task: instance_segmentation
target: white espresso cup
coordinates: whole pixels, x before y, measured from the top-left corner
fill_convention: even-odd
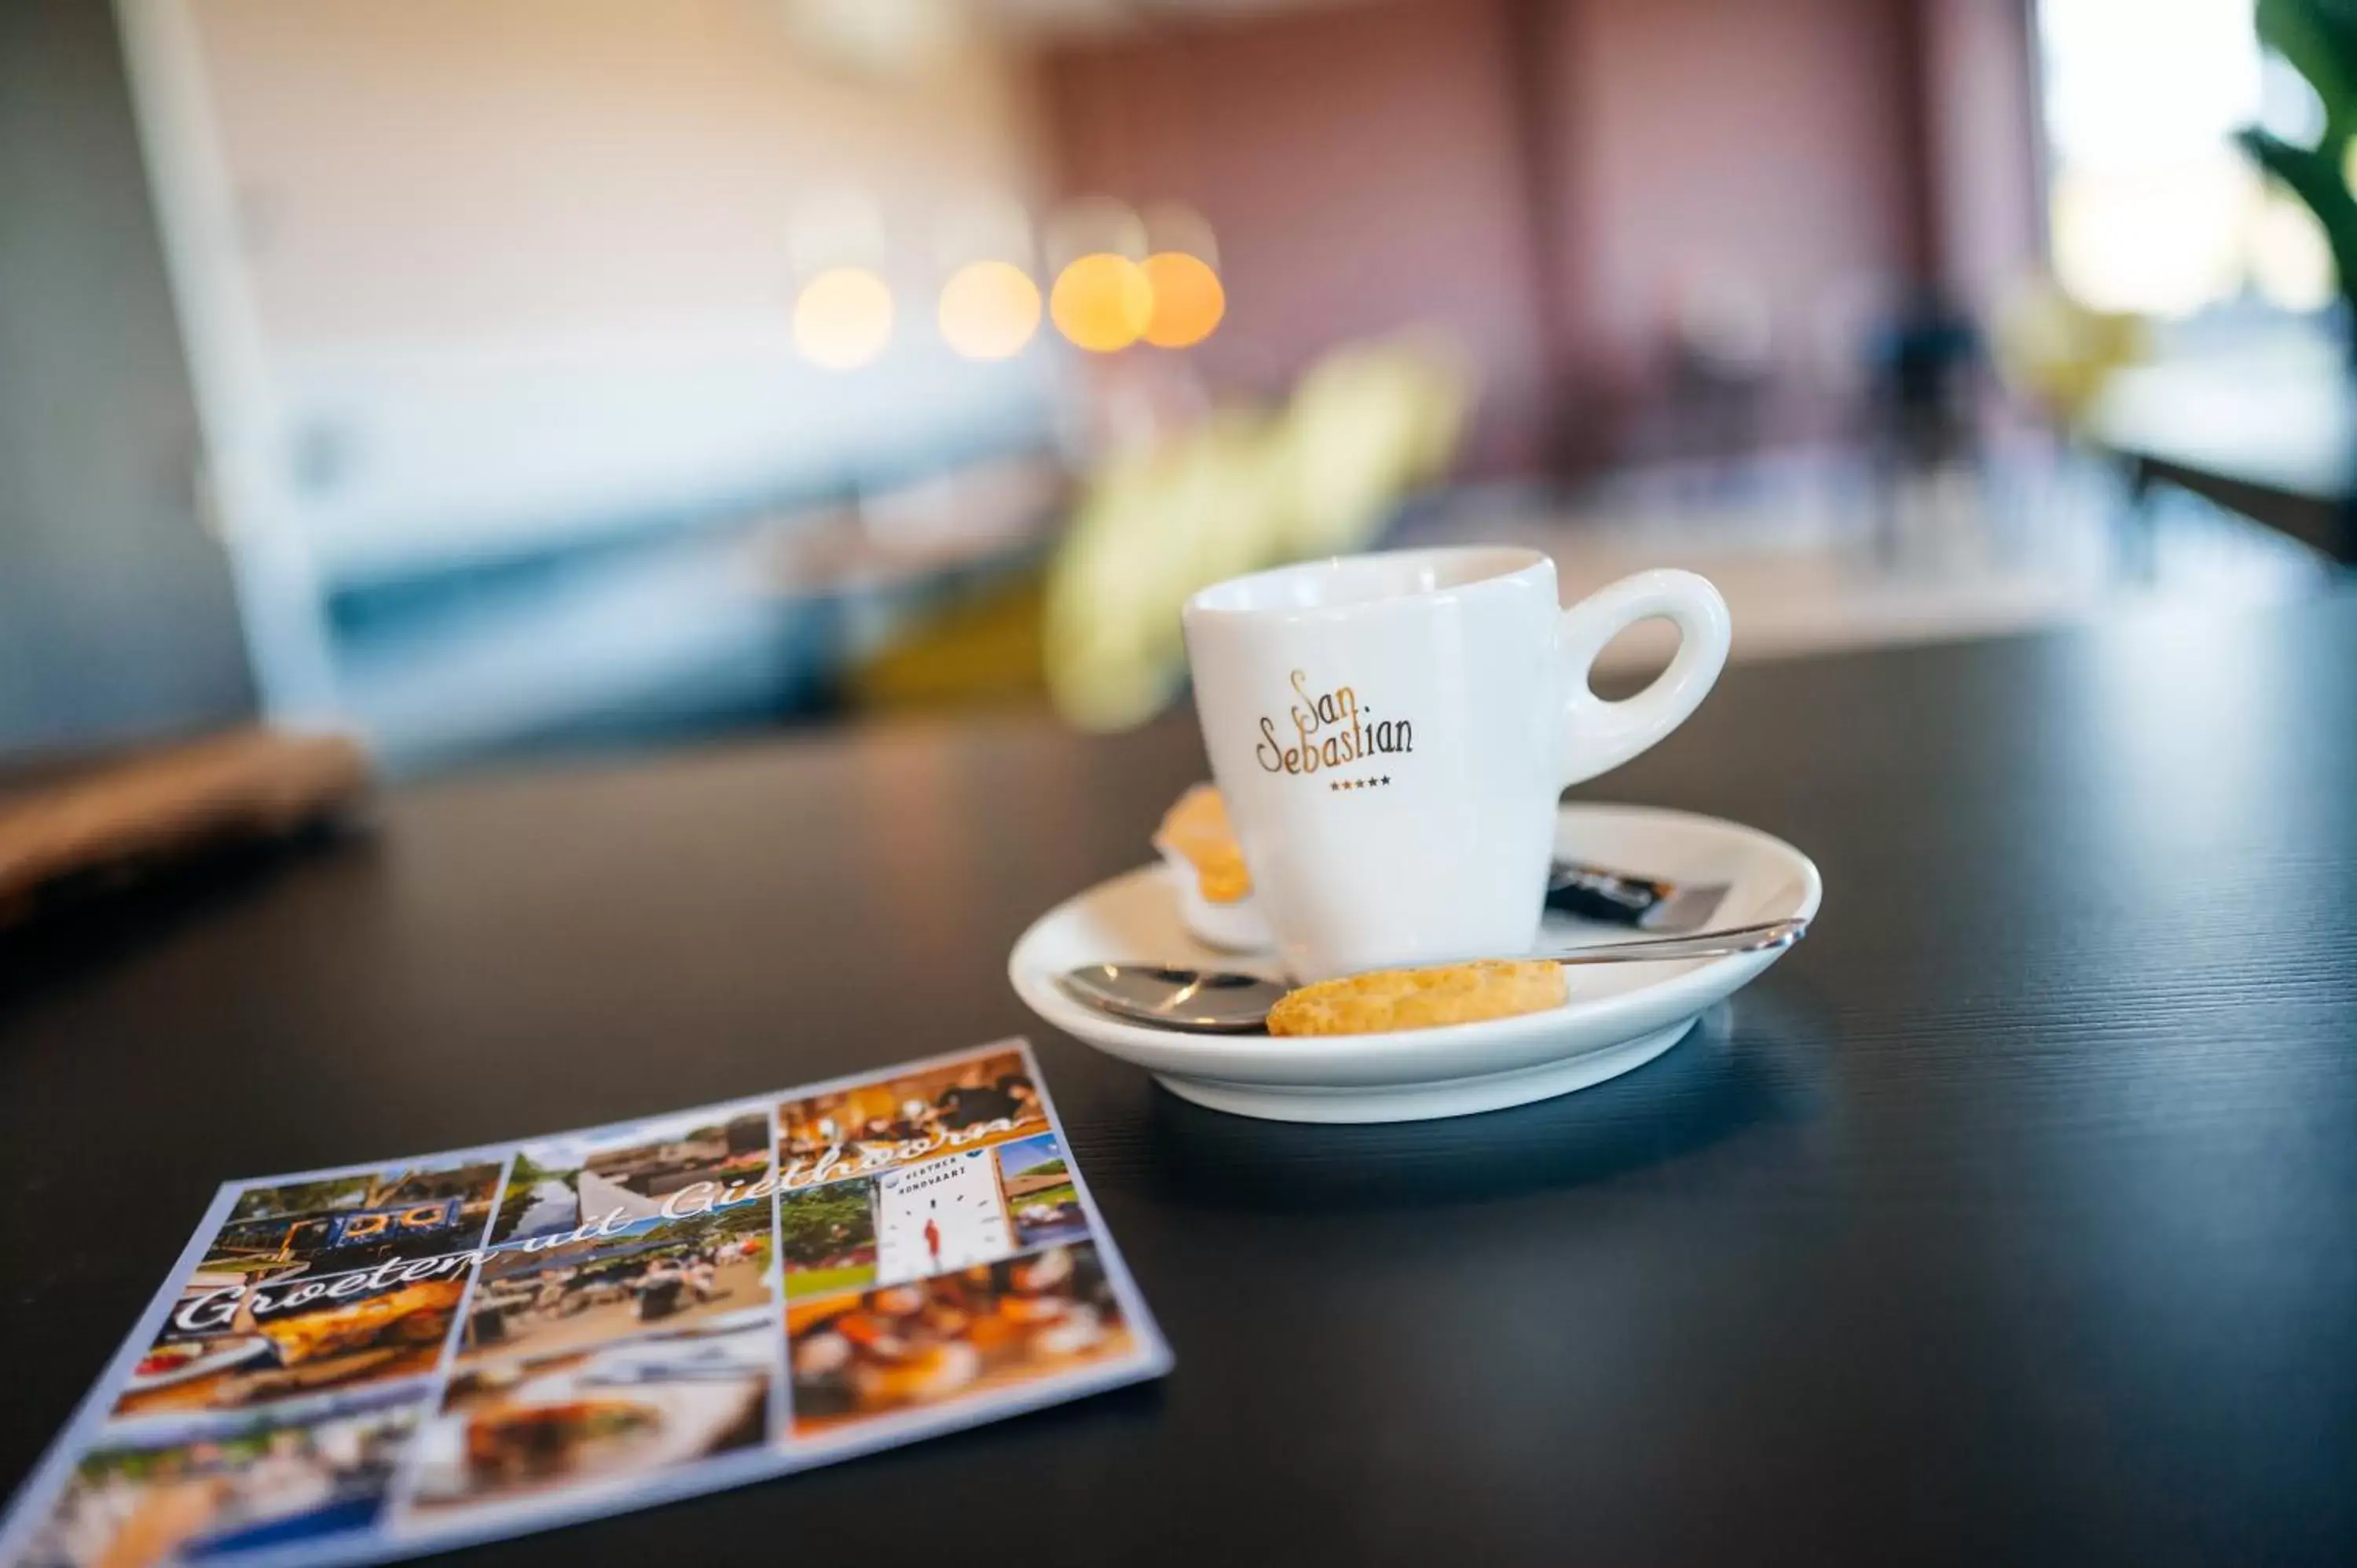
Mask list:
[[[1560,791],[1642,753],[1691,715],[1721,671],[1730,642],[1729,613],[1716,588],[1695,575],[1662,569],[1631,575],[1563,610],[1553,560],[1532,549],[1477,547],[1377,553],[1309,563],[1228,580],[1195,594],[1182,615],[1195,695],[1211,762],[1281,961],[1302,982],[1381,967],[1524,954],[1536,943]],[[1604,646],[1634,622],[1668,618],[1682,635],[1674,660],[1641,694],[1606,703],[1590,691],[1590,667]]]

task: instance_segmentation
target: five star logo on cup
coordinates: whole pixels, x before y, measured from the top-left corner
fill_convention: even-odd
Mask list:
[[[1325,691],[1314,691],[1304,670],[1290,671],[1289,683],[1299,700],[1288,705],[1289,736],[1281,734],[1276,719],[1265,714],[1258,722],[1262,738],[1253,750],[1256,762],[1270,774],[1309,775],[1370,759],[1410,753],[1414,747],[1414,726],[1408,717],[1377,719],[1372,708],[1363,707],[1353,686],[1344,683]]]

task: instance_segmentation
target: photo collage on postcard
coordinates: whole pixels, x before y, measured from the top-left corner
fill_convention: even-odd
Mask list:
[[[398,1477],[413,1452],[500,1193],[507,1154],[502,1150],[244,1186],[173,1290],[163,1322],[108,1397],[106,1424],[77,1456],[48,1514],[15,1560],[31,1565],[133,1564],[188,1559],[231,1562],[253,1552],[377,1540],[391,1523]]]
[[[770,1435],[777,1359],[767,1344],[778,1305],[772,1258],[772,1101],[764,1100],[526,1144],[516,1151],[437,1407],[425,1423],[406,1504],[408,1520],[427,1526],[633,1481],[651,1472],[764,1444]]]
[[[793,1436],[816,1440],[873,1420],[958,1402],[1119,1359],[1136,1348],[1131,1328],[1100,1258],[1067,1156],[1023,1055],[1011,1050],[792,1101],[780,1109],[779,1233],[786,1294]]]
[[[36,1521],[9,1520],[0,1568],[236,1560],[296,1546],[326,1562],[397,1555],[429,1539],[482,1539],[630,1506],[640,1496],[731,1484],[991,1416],[994,1393],[1010,1409],[1165,1369],[1168,1357],[1096,1230],[1028,1054],[1010,1045],[864,1079],[482,1151],[237,1187],[154,1334],[104,1401],[103,1422],[68,1454]]]

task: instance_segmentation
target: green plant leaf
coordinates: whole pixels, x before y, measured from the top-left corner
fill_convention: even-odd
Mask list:
[[[2237,133],[2236,141],[2261,166],[2292,190],[2318,217],[2333,256],[2342,295],[2357,299],[2357,202],[2345,181],[2340,157],[2319,150],[2298,147],[2256,128],[2250,126]]]
[[[2335,151],[2357,130],[2357,0],[2256,0],[2253,23],[2260,41],[2287,60],[2317,90],[2325,108],[2328,127],[2321,146]]]

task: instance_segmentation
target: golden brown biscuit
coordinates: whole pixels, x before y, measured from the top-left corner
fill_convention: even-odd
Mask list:
[[[1189,789],[1166,813],[1154,841],[1182,856],[1194,867],[1202,897],[1218,905],[1238,902],[1251,894],[1252,882],[1225,811],[1223,800],[1214,785],[1200,784]]]
[[[1564,1004],[1568,989],[1561,967],[1552,961],[1481,961],[1419,969],[1378,971],[1317,983],[1286,993],[1271,1010],[1266,1027],[1274,1036],[1324,1036],[1390,1032],[1494,1019],[1543,1011]]]

